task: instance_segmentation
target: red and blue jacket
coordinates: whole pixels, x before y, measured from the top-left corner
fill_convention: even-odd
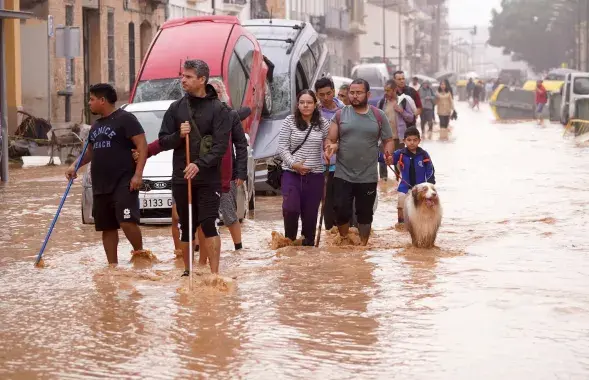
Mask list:
[[[394,152],[393,157],[393,165],[399,169],[402,180],[399,181],[398,192],[406,193],[415,185],[426,182],[435,184],[435,170],[431,158],[427,152],[421,148],[418,147],[415,154],[411,152],[406,148],[400,149]]]

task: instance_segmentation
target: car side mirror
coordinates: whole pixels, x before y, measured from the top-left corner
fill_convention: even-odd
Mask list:
[[[241,122],[251,115],[251,108],[247,107],[242,107],[237,111],[239,115],[240,119]]]

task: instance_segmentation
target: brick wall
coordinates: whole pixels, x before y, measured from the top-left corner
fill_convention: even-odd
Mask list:
[[[100,56],[94,54],[90,56],[90,60],[99,66],[98,77],[100,82],[108,82],[108,54],[107,19],[108,10],[112,9],[114,13],[114,49],[115,79],[113,84],[117,90],[122,103],[127,101],[130,89],[129,78],[129,23],[133,22],[135,26],[135,74],[139,72],[142,58],[141,54],[142,50],[141,27],[142,23],[152,30],[148,41],[142,43],[148,46],[160,27],[165,21],[165,9],[161,5],[153,12],[149,0],[129,0],[128,9],[123,9],[123,0],[101,0],[99,12],[99,27],[92,30],[99,38],[99,48],[95,47]],[[52,60],[53,82],[52,107],[52,119],[56,121],[64,121],[65,99],[56,95],[57,91],[65,89],[66,81],[66,63],[64,58],[55,58],[55,42],[50,45]],[[82,56],[74,59],[74,95],[71,100],[72,106],[72,121],[81,121],[85,100],[83,41],[80,41]],[[54,15],[54,25],[65,25],[66,5],[73,5],[73,26],[79,26],[83,31],[83,0],[49,0],[49,14]]]

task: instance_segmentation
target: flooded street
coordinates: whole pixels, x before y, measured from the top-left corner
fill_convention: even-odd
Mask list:
[[[38,270],[32,266],[66,186],[63,166],[11,170],[11,182],[0,191],[0,379],[72,379],[76,378],[159,379],[201,378],[294,379],[589,379],[589,240],[589,148],[576,147],[571,139],[562,137],[562,125],[496,124],[486,104],[477,112],[460,103],[450,142],[438,141],[438,132],[421,144],[433,157],[444,216],[435,250],[411,249],[409,235],[391,229],[396,221],[396,188],[392,182],[381,183],[373,239],[368,248],[333,246],[334,236],[324,233],[321,248],[290,247],[270,250],[271,231],[283,232],[279,197],[257,197],[255,216],[243,222],[244,250],[235,254],[228,231],[224,227],[221,272],[236,279],[227,293],[202,285],[189,292],[180,261],[175,260],[169,227],[143,227],[145,245],[161,260],[150,269],[137,269],[128,263],[130,247],[124,238],[119,247],[119,268],[108,268],[100,239],[93,226],[80,224],[81,176],[75,183],[44,255],[46,267]]]

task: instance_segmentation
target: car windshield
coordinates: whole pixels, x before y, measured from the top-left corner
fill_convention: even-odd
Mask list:
[[[179,100],[184,94],[181,84],[181,78],[170,78],[168,79],[159,79],[139,81],[132,103],[136,103],[152,101],[171,100]],[[220,77],[211,77],[210,79],[216,78],[221,79]]]
[[[291,77],[290,68],[292,55],[287,53],[288,49],[293,45],[284,41],[289,38],[296,39],[297,30],[289,27],[285,27],[275,26],[271,27],[267,26],[246,26],[246,28],[258,39],[262,53],[265,56],[274,64],[273,79],[271,84],[272,104],[272,113],[271,117],[279,117],[285,113],[289,113],[292,111],[291,86]]]
[[[383,79],[378,69],[373,67],[359,67],[355,72],[352,79],[356,79],[360,78],[367,81],[371,87],[383,87],[384,83]]]
[[[131,112],[138,120],[142,126],[144,130],[146,135],[146,139],[148,144],[157,139],[158,139],[159,132],[161,127],[163,118],[166,111],[160,110],[162,111],[141,111]]]

